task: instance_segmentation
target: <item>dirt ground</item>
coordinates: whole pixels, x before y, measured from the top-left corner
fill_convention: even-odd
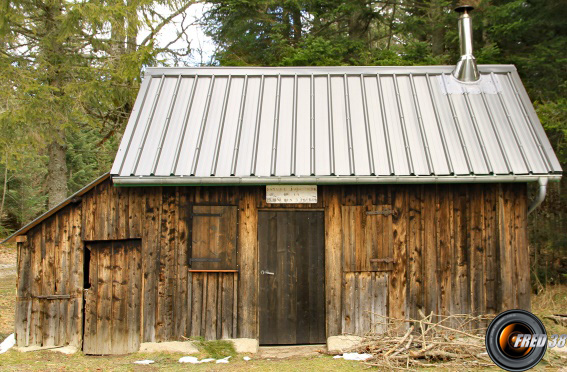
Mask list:
[[[16,292],[15,288],[16,284],[16,265],[17,257],[16,250],[14,245],[7,245],[9,246],[0,245],[0,340],[3,340],[7,336],[13,332],[14,324],[14,317]]]
[[[360,362],[335,359],[331,356],[319,353],[309,346],[303,354],[283,350],[280,354],[276,348],[267,348],[257,355],[250,355],[252,360],[244,362],[242,354],[235,357],[227,364],[182,364],[177,361],[183,354],[167,353],[138,353],[120,356],[86,356],[79,352],[73,355],[66,355],[48,350],[22,353],[11,350],[0,356],[0,370],[13,371],[149,371],[159,370],[176,371],[189,369],[199,371],[323,371],[331,370],[342,371],[365,370],[370,366]],[[16,262],[17,258],[15,246],[0,246],[0,341],[13,332],[14,322],[16,271]],[[544,317],[553,314],[564,313],[567,308],[567,286],[557,286],[543,290],[532,298],[533,310],[544,322],[549,333],[567,333],[567,327],[559,325]],[[567,353],[551,354],[533,370],[538,371],[557,370],[567,372]],[[132,362],[145,359],[155,360],[155,364],[144,366]],[[426,369],[429,370],[454,370],[440,367]],[[487,370],[500,371],[496,366]],[[458,370],[475,371],[466,367]]]

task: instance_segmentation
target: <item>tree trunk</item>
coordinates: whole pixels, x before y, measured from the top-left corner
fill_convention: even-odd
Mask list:
[[[54,139],[48,147],[48,154],[49,158],[47,182],[48,200],[48,208],[51,209],[67,198],[67,175],[66,154],[65,147],[61,142]]]
[[[135,6],[132,4],[133,0],[126,0],[126,20],[127,24],[126,33],[126,49],[127,53],[134,53],[137,48],[138,26],[137,22],[138,22],[136,10]]]
[[[397,3],[394,3],[392,10],[392,13],[389,28],[389,34],[387,44],[387,48],[389,51],[392,41],[392,40],[394,33],[394,24],[396,13],[396,7]]]
[[[369,17],[366,1],[362,0],[351,3],[353,7],[349,16],[348,17],[348,25],[349,35],[352,39],[361,40],[367,40],[368,36],[368,28],[372,17],[370,15]]]
[[[41,48],[46,60],[52,68],[47,78],[48,83],[54,89],[54,95],[58,98],[55,102],[59,105],[63,105],[64,89],[65,71],[61,57],[64,53],[64,46],[61,37],[61,33],[59,19],[62,13],[63,6],[61,0],[56,0],[45,7],[45,13],[44,17],[45,27],[47,33],[42,42]],[[65,138],[60,119],[48,117],[47,120],[51,129],[50,137],[52,142],[47,145],[49,162],[47,180],[48,206],[49,210],[67,198],[67,171]]]
[[[114,63],[118,63],[119,58],[125,53],[126,49],[127,27],[126,22],[126,18],[121,14],[113,15],[110,22],[111,28],[111,54],[114,59]],[[121,1],[119,1],[120,6],[125,4]]]
[[[293,32],[294,40],[297,44],[301,39],[302,35],[302,24],[301,13],[301,9],[297,8],[292,9],[293,27]]]
[[[444,27],[441,25],[439,26],[434,28],[432,34],[432,53],[434,56],[438,56],[443,54],[444,52],[444,45],[445,31]]]
[[[7,150],[6,152],[6,157],[4,175],[3,189],[1,202],[0,205],[0,224],[1,224],[3,216],[3,212],[5,203],[5,198],[7,191],[8,171],[9,160],[8,157],[9,156]]]
[[[293,29],[291,12],[289,8],[284,6],[283,8],[282,6],[282,18],[281,18],[283,34],[286,38],[286,39],[291,41],[293,38],[293,34],[292,29]]]
[[[431,4],[431,11],[432,15],[431,18],[433,22],[432,37],[431,41],[432,45],[432,52],[434,56],[438,56],[443,54],[445,49],[444,45],[445,33],[445,29],[443,19],[443,1],[433,1]]]

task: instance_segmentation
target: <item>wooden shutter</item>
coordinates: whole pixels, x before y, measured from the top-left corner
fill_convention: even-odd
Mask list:
[[[389,205],[368,207],[364,206],[342,206],[343,234],[344,271],[350,272],[361,271],[391,271],[393,264],[393,256],[392,215],[393,211]]]
[[[190,261],[191,269],[198,270],[237,270],[236,252],[237,206],[193,206],[192,217],[192,235]]]

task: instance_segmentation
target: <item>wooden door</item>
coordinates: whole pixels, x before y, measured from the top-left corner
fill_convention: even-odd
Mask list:
[[[85,354],[105,355],[110,354],[123,354],[137,351],[140,345],[141,283],[141,255],[140,240],[126,240],[122,241],[104,241],[87,243],[88,271],[85,282],[85,319],[83,349]]]
[[[259,251],[260,293],[259,298],[260,344],[302,344],[325,343],[325,337],[324,228],[324,212],[297,211],[260,211],[258,227]]]

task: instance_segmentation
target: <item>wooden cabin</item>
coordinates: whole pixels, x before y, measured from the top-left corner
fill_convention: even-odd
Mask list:
[[[136,352],[141,342],[175,340],[197,336],[207,339],[253,338],[266,345],[324,343],[329,336],[384,331],[378,320],[383,316],[402,318],[419,314],[495,313],[512,308],[530,309],[530,290],[527,218],[529,204],[527,182],[539,182],[543,195],[547,181],[558,180],[562,170],[514,67],[506,65],[479,65],[480,81],[463,83],[452,75],[452,66],[397,67],[227,68],[148,68],[111,171],[8,238],[18,242],[16,334],[18,346],[76,345],[89,355]]]

